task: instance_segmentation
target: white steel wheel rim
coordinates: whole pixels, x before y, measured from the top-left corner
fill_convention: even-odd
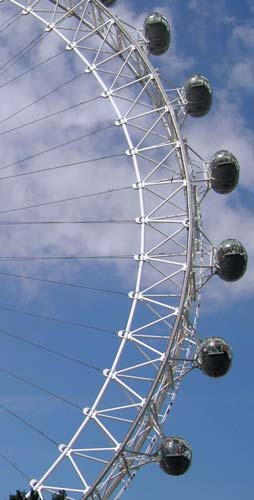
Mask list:
[[[110,100],[115,114],[115,126],[122,129],[126,140],[126,157],[130,158],[136,173],[136,182],[133,188],[137,191],[140,202],[140,212],[135,220],[140,229],[140,246],[134,257],[138,267],[135,291],[128,293],[131,303],[129,315],[125,329],[119,332],[119,347],[111,367],[103,371],[105,380],[92,406],[84,409],[83,421],[69,442],[60,446],[60,452],[56,460],[41,477],[32,482],[33,488],[39,492],[41,498],[47,498],[47,493],[64,489],[71,498],[119,498],[130,482],[138,469],[146,460],[141,452],[154,452],[159,435],[158,422],[165,422],[182,378],[189,369],[188,360],[196,344],[196,338],[190,326],[190,317],[193,324],[196,310],[192,308],[192,279],[194,252],[194,222],[193,207],[195,203],[183,139],[175,112],[144,52],[141,41],[133,40],[119,21],[96,0],[77,2],[77,14],[70,18],[67,13],[71,3],[53,3],[46,0],[25,4],[9,0],[11,4],[22,10],[24,17],[31,15],[38,20],[49,34],[53,32],[60,37],[68,50],[76,54],[83,62],[86,74],[92,74],[101,87],[101,101]],[[75,447],[76,442],[91,422],[96,425],[105,438],[101,446],[90,449]],[[101,405],[107,390],[116,383],[125,390],[133,402],[108,408]],[[75,472],[78,486],[74,487],[53,482],[54,473],[66,459]],[[120,362],[125,348],[131,345],[146,350],[147,362],[141,354],[140,361],[122,368]],[[166,349],[160,350],[153,337],[150,342],[149,332],[156,324],[171,329]],[[153,322],[135,325],[134,320],[142,303],[151,308],[155,318]],[[85,465],[87,460],[104,463],[98,478],[86,478]],[[144,267],[155,262],[159,277],[144,286]],[[158,172],[171,157],[177,172],[170,177],[157,178]],[[162,240],[152,240],[151,248],[146,248],[147,228],[158,228],[162,235]],[[180,289],[171,306],[169,297],[164,288],[166,282]],[[181,256],[159,251],[167,244],[182,247]],[[147,213],[145,209],[147,191],[160,200]],[[153,374],[148,393],[142,384],[150,367]],[[123,422],[123,432],[114,434],[111,429],[114,421]],[[142,162],[150,162],[150,172],[142,175]],[[180,214],[168,214],[168,204],[180,210]],[[93,52],[84,45],[84,41],[96,44]],[[165,186],[170,190],[167,196],[157,192],[158,186],[164,191]],[[111,442],[106,461],[104,457],[107,439]],[[111,54],[105,57],[102,49],[105,44]],[[120,59],[121,65],[115,71],[116,59]],[[146,129],[140,125],[146,120],[150,124]],[[104,415],[110,419],[110,427],[105,424]],[[185,205],[179,206],[179,196],[184,200]],[[113,69],[113,76],[107,71],[110,64]],[[132,93],[136,86],[140,87],[138,93]],[[76,460],[82,456],[82,467]],[[140,109],[145,106],[148,110],[142,113]],[[161,224],[167,228],[162,234]],[[81,32],[84,23],[86,32]],[[139,341],[139,332],[144,334]],[[147,99],[152,104],[149,109]],[[155,297],[150,292],[156,290]],[[92,26],[92,20],[98,25]],[[140,390],[135,389],[140,383]],[[76,26],[75,31],[71,22]]]

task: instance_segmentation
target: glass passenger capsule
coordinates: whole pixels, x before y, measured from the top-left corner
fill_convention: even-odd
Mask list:
[[[214,154],[210,162],[209,167],[209,172],[211,177],[210,181],[212,187],[215,192],[223,194],[227,194],[234,190],[238,183],[239,177],[239,164],[237,160],[234,155],[230,152],[226,150],[220,150]]]
[[[148,42],[148,49],[152,55],[161,55],[165,53],[169,47],[170,43],[170,29],[169,24],[166,17],[157,12],[154,12],[146,17],[144,24],[144,35]]]
[[[203,76],[199,74],[195,74],[186,81],[184,85],[184,94],[187,102],[186,107],[188,114],[194,117],[201,117],[208,113],[212,103],[212,89],[208,79]]]
[[[182,438],[170,436],[163,439],[158,452],[159,465],[167,474],[176,476],[184,474],[188,469],[191,463],[192,456],[192,452],[189,446]]]
[[[116,2],[116,0],[100,0],[102,4],[106,6],[107,7],[113,6]]]
[[[230,370],[233,355],[231,347],[220,337],[210,337],[202,342],[199,346],[197,350],[196,357],[197,366],[207,375],[211,377],[220,377],[226,374]]]
[[[226,239],[217,247],[215,255],[215,264],[216,274],[218,274],[220,278],[226,281],[231,282],[237,281],[239,279],[243,276],[246,270],[247,266],[248,256],[246,251],[242,244],[238,240],[234,239]]]

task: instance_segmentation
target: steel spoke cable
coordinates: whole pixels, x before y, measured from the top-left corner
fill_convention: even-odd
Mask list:
[[[60,222],[63,223],[68,223],[66,222]],[[79,223],[81,222],[80,220]],[[43,223],[45,223],[44,221]],[[53,221],[52,223],[54,223]],[[133,259],[133,256],[132,257]],[[94,258],[94,257],[93,256],[93,258]]]
[[[15,413],[0,403],[0,407],[26,425],[57,446],[58,443],[36,427],[24,419],[20,417]],[[87,367],[95,369],[101,372],[101,370],[94,366],[80,361],[65,355],[58,353],[52,349],[46,348],[37,344],[39,348],[66,358],[72,361],[79,362]],[[6,370],[4,372],[13,377],[25,383],[28,383],[34,387],[55,397],[57,396],[50,392],[43,389],[35,384],[30,383],[26,380],[21,377],[17,376]],[[36,44],[36,40],[30,43],[30,44],[17,54],[13,60],[13,64],[19,60],[20,58],[24,56],[26,52]],[[27,478],[25,474],[12,463],[8,459],[8,463],[12,465],[18,470]],[[11,60],[2,67],[2,69],[8,65],[8,63],[11,68]],[[53,113],[49,116],[54,116],[64,111],[58,111],[60,112]],[[34,123],[42,120],[47,118],[43,116],[41,119],[37,119]],[[34,342],[29,342],[29,344],[36,345]],[[1,333],[7,333],[2,330],[1,329]],[[26,338],[21,340],[27,342]],[[64,400],[70,404],[73,404],[66,400]],[[72,108],[77,107],[77,105],[72,107]],[[68,110],[72,109],[71,108],[69,106]],[[22,128],[17,126],[16,131],[18,128]],[[8,331],[8,335],[11,333]],[[64,399],[58,397],[58,399]],[[11,335],[13,338],[13,333]],[[76,404],[75,406],[79,408]],[[17,338],[17,336],[14,337]]]
[[[28,481],[30,482],[30,477],[18,466],[12,461],[8,458],[2,453],[0,451],[0,458],[7,463],[13,468]]]
[[[129,259],[133,259],[133,255],[129,254],[124,255],[99,255],[77,256],[0,256],[0,261],[27,261],[45,261],[64,260],[68,261],[79,260],[104,260],[110,259],[108,260]]]
[[[87,100],[81,101],[68,107],[59,110],[48,114],[30,121],[21,124],[12,128],[0,132],[0,136],[2,136],[24,128],[35,124],[45,120],[59,115],[59,114],[67,112],[90,103],[99,100],[100,96],[98,96]]]
[[[56,356],[67,360],[98,372],[102,374],[102,369],[96,366],[89,363],[87,363],[81,360],[60,352],[48,347],[42,345],[30,340],[26,339],[23,337],[15,334],[3,329],[0,329],[0,333],[6,336],[27,344],[32,346],[40,350],[47,352]]]
[[[0,305],[0,310],[7,312],[15,313],[18,314],[31,317],[38,319],[42,319],[48,321],[56,322],[62,324],[83,329],[87,331],[85,332],[88,333],[90,329],[92,331],[96,331],[104,334],[105,333],[109,333],[114,335],[117,333],[112,330],[101,327],[97,327],[93,325],[86,324],[72,321],[69,321],[50,316],[46,315],[38,314],[30,312],[15,308],[7,307]]]
[[[2,180],[6,180],[19,177],[30,175],[46,172],[50,172],[59,169],[66,168],[88,164],[116,158],[125,157],[127,156],[123,153],[118,153],[116,154],[111,155],[113,154],[107,156],[107,155],[86,160],[82,160],[58,165],[52,167],[48,167],[41,169],[34,170],[26,172],[22,172],[17,174],[8,175],[6,176],[0,177],[0,181]],[[94,133],[98,133],[96,132],[91,132],[84,137],[86,137],[94,135]],[[114,125],[110,125],[110,126],[104,128],[109,128],[113,126]],[[16,162],[15,164],[16,164],[20,162]],[[102,131],[102,129],[99,130]],[[21,160],[24,161],[26,160]],[[1,166],[0,169],[1,171]]]
[[[125,186],[125,187],[114,188],[102,191],[75,196],[47,202],[43,202],[35,204],[28,205],[21,207],[13,208],[0,211],[0,214],[2,214],[20,211],[28,209],[41,207],[45,206],[49,206],[60,203],[74,201],[103,195],[122,191],[130,189],[133,189],[129,186]]]
[[[5,87],[10,84],[16,81],[26,75],[37,69],[47,63],[53,60],[60,55],[64,53],[66,53],[66,49],[62,49],[62,50],[51,56],[34,65],[15,76],[1,84],[0,85],[0,89]]]
[[[13,378],[42,392],[52,397],[65,403],[82,411],[82,409],[80,406],[66,398],[62,396],[60,396],[42,387],[35,383],[8,370],[1,367],[0,368],[0,372],[6,374],[12,378]]]
[[[18,278],[28,280],[40,282],[48,284],[60,285],[61,286],[81,289],[94,291],[98,292],[107,293],[115,295],[119,295],[127,297],[127,293],[116,290],[108,289],[106,288],[94,287],[87,285],[81,284],[71,283],[55,280],[51,280],[44,278],[32,276],[18,274],[14,274],[0,271],[0,275],[2,276]]]
[[[1,120],[0,119],[0,124],[1,124],[12,118],[25,111],[34,105],[39,103],[40,102],[44,99],[50,96],[54,93],[68,85],[82,76],[84,76],[84,72],[81,72],[76,75],[70,79],[66,81],[60,85],[51,90],[45,94],[39,97],[33,101],[29,103],[13,113],[12,113],[6,117]]]
[[[48,441],[57,446],[58,446],[58,443],[52,438],[44,432],[40,430],[40,429],[29,422],[25,419],[21,417],[16,413],[12,410],[11,410],[7,407],[1,403],[0,404],[0,408],[2,409],[6,412],[14,417],[19,421],[31,429],[44,438]]]
[[[31,50],[37,45],[38,45],[44,36],[45,36],[46,32],[43,32],[38,35],[32,40],[16,54],[8,61],[1,66],[0,67],[0,77],[14,65],[14,64],[25,56]]]
[[[95,220],[97,219],[91,220],[87,219],[88,220],[58,220],[52,221],[54,220],[48,221],[50,220],[41,221],[43,220],[37,221],[32,220],[30,221],[1,221],[0,219],[0,226],[6,226],[29,225],[59,225],[64,224],[62,225],[79,224],[127,224],[136,223],[134,219],[113,219]]]
[[[6,20],[1,24],[0,25],[0,33],[2,33],[7,29],[10,27],[22,17],[22,13],[20,11],[16,12],[16,13]]]
[[[100,132],[114,127],[114,125],[108,125],[106,126],[95,130],[77,137],[51,147],[39,152],[35,153],[24,158],[8,164],[4,165],[0,167],[0,170],[6,169],[12,167],[29,160],[36,158],[45,154],[59,149],[66,146],[77,142],[88,137]],[[111,158],[110,154],[107,158]],[[96,97],[94,100],[97,99]],[[87,162],[89,161],[88,159]]]

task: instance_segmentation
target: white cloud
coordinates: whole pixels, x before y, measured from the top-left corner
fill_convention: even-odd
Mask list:
[[[54,230],[47,228],[36,228],[30,229],[23,227],[15,231],[11,229],[6,232],[9,247],[2,243],[1,254],[15,254],[18,248],[20,254],[29,255],[43,254],[76,255],[92,254],[96,251],[102,254],[131,253],[136,240],[131,227],[113,227],[101,225],[98,233],[97,227],[88,226],[80,232],[80,226],[55,226]],[[104,162],[101,170],[97,170],[95,186],[93,165],[89,167],[75,167],[62,170],[60,174],[37,175],[19,180],[2,181],[2,203],[6,208],[31,204],[38,200],[47,201],[102,190],[113,185],[120,186],[131,184],[134,180],[133,174],[129,174],[127,164],[121,159],[116,173],[115,164],[110,161]],[[216,150],[226,148],[231,150],[237,156],[241,166],[241,186],[247,189],[254,185],[251,164],[252,153],[251,134],[241,116],[237,104],[230,102],[230,95],[225,89],[217,98],[217,109],[204,122],[189,119],[186,130],[190,142],[208,160]],[[107,122],[109,111],[106,100],[99,100],[91,105],[78,108],[73,112],[56,116],[48,126],[47,121],[39,136],[37,126],[30,128],[28,137],[25,129],[4,140],[2,148],[2,157],[8,158],[8,163],[30,154],[34,154],[54,144],[59,144],[81,134],[86,130],[90,131]],[[21,91],[20,80],[14,83],[5,98],[3,93],[2,116],[6,116],[13,109],[21,108],[69,78],[70,68],[77,73],[81,68],[79,60],[73,57],[72,52],[53,60],[52,64],[46,65],[41,73],[34,70],[31,76],[23,79],[24,84]],[[57,220],[72,218],[80,219],[84,218],[124,218],[133,217],[136,209],[135,202],[127,203],[131,195],[128,191],[125,198],[124,194],[114,195],[110,201],[104,197],[95,199],[92,210],[87,203],[72,205],[72,212],[70,217],[70,204],[60,204],[51,209],[40,208],[35,211],[21,212],[21,220],[31,214],[38,219],[44,219],[46,213]],[[115,143],[113,147],[117,150],[117,142],[115,133],[99,134],[79,142],[72,146],[59,149],[48,155],[43,155],[32,162],[27,162],[14,168],[3,170],[4,174],[26,168],[30,170],[41,168],[48,164],[53,165],[96,157],[107,153],[109,144]],[[64,88],[49,98],[38,103],[6,125],[21,123],[29,116],[42,116],[53,111],[88,98],[101,90],[95,88],[94,79],[87,77],[83,88],[80,80],[68,87]],[[169,58],[171,72],[181,84],[183,74],[191,69],[194,63],[193,58],[178,54],[174,34],[173,19],[169,8],[159,6],[155,8],[167,15],[172,29],[172,43],[169,52],[159,60],[163,73],[167,73]],[[142,28],[144,17],[148,12],[140,14],[138,19],[135,12],[122,3],[118,3],[116,12],[131,24]],[[52,54],[51,39],[37,46],[30,58],[31,64]],[[226,206],[226,199],[221,199],[224,222],[219,233],[223,239],[223,228],[233,222],[233,210]],[[58,40],[53,53],[61,49]],[[208,219],[213,220],[212,211],[208,212]],[[121,275],[124,276],[125,266],[121,265]],[[19,66],[21,71],[24,63],[21,59]],[[246,220],[250,221],[250,214],[246,214]],[[17,36],[21,37],[22,33],[17,30]],[[86,176],[81,173],[85,168]],[[38,74],[40,79],[36,85]],[[106,178],[104,173],[107,168]]]
[[[234,27],[232,35],[233,39],[234,39],[238,42],[242,42],[245,46],[245,47],[250,48],[254,46],[254,29],[252,25],[253,24],[238,24],[238,25]]]
[[[231,101],[231,92],[224,91],[219,93],[220,94],[214,97],[214,105],[211,111],[204,120],[189,119],[187,126],[189,140],[208,162],[215,152],[221,149],[228,149],[236,156],[240,164],[241,171],[240,178],[240,185],[248,190],[254,188],[254,176],[251,165],[253,154],[254,140],[252,132],[247,125],[242,114],[240,106],[238,104]]]
[[[239,24],[236,20],[231,37],[229,40],[229,55],[231,62],[231,87],[237,87],[241,89],[245,89],[249,92],[252,92],[254,87],[254,66],[253,62],[254,32],[253,26],[248,23]]]
[[[85,74],[73,84],[63,87],[45,99],[38,100],[37,104],[29,105],[54,88],[59,86],[83,68],[73,52],[65,52],[65,56],[59,56],[46,65],[3,88],[1,116],[2,120],[16,112],[14,117],[2,123],[3,130],[16,126],[97,95],[99,100],[89,105],[75,108],[73,112],[59,114],[53,118],[2,136],[0,147],[2,167],[10,166],[0,171],[2,177],[27,171],[31,171],[71,162],[76,162],[119,152],[124,154],[127,147],[120,128],[113,127],[105,132],[91,135],[86,139],[44,154],[38,154],[45,150],[102,127],[110,121],[113,125],[115,117],[108,100],[100,98],[101,89],[94,80],[93,76]],[[139,250],[139,226],[134,223],[129,225],[98,225],[12,226],[5,229],[5,237],[1,240],[0,251],[2,256],[31,256],[106,255],[133,254]],[[60,170],[12,179],[3,179],[0,185],[3,210],[56,200],[105,190],[109,188],[128,186],[136,181],[131,159],[122,157],[114,160],[108,159],[98,164],[95,177],[94,162],[90,165],[80,165]],[[94,198],[92,205],[86,201],[73,203],[60,204],[1,215],[1,220],[68,220],[133,219],[140,214],[138,204],[138,197],[134,189],[117,194]],[[57,52],[61,48],[57,42],[57,50],[52,50],[51,36],[26,55],[26,61],[33,65]],[[52,276],[52,267],[33,263],[31,275],[39,272]],[[117,263],[116,268],[119,272],[123,281],[127,279],[133,283],[135,276],[129,279],[128,266]],[[26,290],[25,299],[34,297],[35,287],[23,281],[22,285]],[[142,26],[144,14],[137,20],[133,11],[128,10],[127,20]],[[174,65],[182,69],[185,62],[174,57]],[[18,62],[18,72],[24,71],[24,59]],[[20,263],[16,268],[19,272],[27,269],[26,264]],[[123,99],[118,108],[124,110],[128,104]],[[22,38],[22,28],[16,30],[17,39]],[[10,164],[31,156],[32,158],[12,166]],[[140,125],[149,124],[149,118],[145,119]],[[53,271],[53,276],[59,275],[59,271]],[[126,14],[126,7],[119,8]],[[133,141],[137,134],[133,129]],[[10,270],[14,265],[6,264]],[[110,69],[114,71],[114,61]],[[67,272],[62,270],[65,277]],[[10,56],[5,54],[6,60]],[[75,266],[74,273],[78,272]]]
[[[131,253],[138,247],[137,225],[102,225],[66,225],[1,228],[0,255],[70,255]],[[128,159],[106,159],[94,169],[94,164],[77,166],[47,173],[0,181],[1,209],[6,209],[55,200],[132,184],[134,175]],[[240,185],[248,194],[253,193],[253,135],[242,116],[239,101],[232,102],[230,96],[230,74],[215,98],[215,108],[205,120],[189,119],[184,130],[191,144],[208,160],[217,149],[228,148],[237,156],[241,167]],[[231,298],[253,294],[253,236],[254,232],[252,211],[241,197],[238,190],[227,197],[210,192],[202,207],[205,229],[215,244],[231,236],[241,239],[249,252],[249,268],[244,278],[235,284],[225,284],[215,277],[207,286],[209,297],[213,305],[224,304]],[[0,137],[0,167],[24,157],[96,129],[107,123],[112,110],[107,105],[107,100],[100,98],[98,102],[58,115],[53,119],[8,135]],[[69,219],[134,218],[138,211],[138,199],[134,190],[130,190],[85,200],[26,210],[17,213],[0,215],[0,219],[65,220]],[[66,59],[56,58],[53,63],[23,79],[23,84],[18,79],[6,92],[2,88],[0,119],[31,102],[68,78],[81,68],[78,60],[70,52]],[[1,171],[0,176],[102,156],[112,151],[118,151],[120,131],[115,128],[104,133],[95,134],[86,139],[37,157]],[[70,88],[65,88],[5,123],[4,127],[14,126],[34,117],[41,116],[100,93],[94,79],[87,76],[74,83]],[[46,291],[44,295],[35,305],[55,314],[55,306],[60,318],[75,318],[77,311],[88,322],[92,319],[95,324],[113,324],[114,311],[101,307],[100,298],[89,312],[86,297],[80,307],[66,295],[63,302]],[[101,266],[76,263],[71,270],[61,266],[34,263],[30,268],[20,262],[15,268],[16,272],[72,281],[89,280],[93,282],[100,278]],[[71,353],[75,346],[79,351],[77,356],[81,355],[89,359],[90,342],[85,341],[82,335],[77,343],[73,335],[63,335],[62,324],[56,339],[51,329],[41,325],[35,328],[35,323],[31,323],[31,335],[36,334],[41,341],[59,342],[62,351]],[[173,37],[170,52],[158,61],[167,75],[167,66],[181,86],[184,71],[190,71],[194,63],[193,58],[179,53]],[[11,300],[32,301],[39,293],[34,283],[24,281],[21,286],[13,285],[13,280],[10,285],[3,287],[3,299],[8,296],[9,287]],[[39,359],[35,370],[36,359],[34,355],[24,361],[21,349],[17,352],[17,365],[11,357],[15,369],[32,368],[34,378],[47,376],[49,362],[43,364]],[[123,263],[116,266],[109,265],[105,273],[107,280],[113,280],[114,273],[120,285],[127,289],[133,281],[128,264]],[[137,18],[134,10],[129,9],[129,4],[120,1],[115,9],[131,23],[141,27],[144,17],[143,13]],[[51,36],[49,42],[39,45],[30,59],[33,63],[51,54]],[[7,61],[19,39],[29,36],[29,29],[24,31],[22,27],[16,31],[17,38],[11,40],[9,54],[5,48],[1,52],[2,59]],[[62,375],[53,362],[50,384],[58,377],[61,382],[67,384],[74,375],[66,370]],[[82,401],[85,384],[90,390],[90,379],[82,375],[76,378],[82,381]],[[26,411],[30,411],[30,397],[20,396],[21,403],[26,404]],[[191,1],[191,7],[198,9],[201,2]],[[124,152],[127,145],[121,138],[120,150]],[[47,409],[43,408],[36,414],[44,417]],[[5,270],[13,271],[13,265],[6,263]],[[34,399],[37,413],[40,398]],[[22,70],[24,61],[20,61],[18,69]],[[107,342],[108,349],[112,350],[112,342]],[[211,4],[203,1],[203,9]],[[20,326],[11,318],[16,329]],[[163,8],[169,15],[171,24],[170,10]],[[29,331],[22,323],[25,334]],[[99,349],[93,343],[96,354]],[[14,403],[11,396],[7,402]],[[74,384],[68,391],[73,392]],[[147,204],[152,201],[147,197]]]
[[[248,58],[243,61],[239,62],[234,65],[233,64],[232,73],[232,77],[231,84],[244,89],[244,88],[248,90],[253,91],[254,87],[254,62]]]
[[[225,305],[225,297],[237,300],[239,296],[251,296],[254,292],[254,283],[253,279],[254,267],[254,247],[253,243],[254,225],[253,209],[244,203],[244,194],[240,194],[238,187],[231,195],[219,195],[210,190],[201,208],[205,233],[216,246],[223,240],[230,237],[238,239],[244,244],[249,256],[248,269],[245,276],[237,283],[231,284],[225,284],[217,278],[208,283],[206,293],[212,304]],[[254,188],[254,172],[252,168],[252,161],[254,148],[253,135],[246,125],[236,103],[230,102],[230,94],[225,91],[216,99],[215,106],[212,112],[204,119],[189,119],[187,126],[189,144],[208,161],[215,152],[221,149],[229,149],[237,158],[240,165],[240,179],[239,184],[251,198]]]

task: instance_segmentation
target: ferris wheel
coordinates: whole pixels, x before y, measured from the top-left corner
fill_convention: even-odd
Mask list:
[[[187,120],[200,118],[209,112],[212,102],[212,89],[206,76],[194,74],[179,88],[164,86],[158,72],[151,64],[149,57],[164,54],[170,46],[170,27],[166,18],[158,12],[151,12],[140,31],[114,13],[116,0],[7,0],[1,3],[0,36],[9,41],[8,55],[0,70],[2,101],[0,120],[1,181],[4,201],[0,222],[5,232],[5,244],[1,249],[1,277],[6,280],[8,301],[12,295],[28,295],[26,302],[36,306],[30,310],[5,305],[5,314],[12,313],[12,328],[2,327],[1,331],[7,342],[18,342],[19,357],[0,371],[18,383],[29,385],[32,391],[22,415],[0,402],[2,410],[50,443],[50,451],[37,448],[34,457],[36,477],[29,477],[26,497],[32,499],[65,498],[71,500],[119,500],[141,467],[151,462],[157,463],[167,474],[180,475],[188,471],[193,452],[183,437],[165,435],[163,428],[184,377],[196,367],[212,378],[224,375],[231,366],[232,352],[228,343],[219,337],[201,338],[196,328],[202,288],[215,275],[229,282],[240,279],[247,267],[247,252],[238,240],[226,239],[217,248],[203,231],[201,217],[202,202],[211,189],[219,195],[229,193],[237,186],[240,165],[234,155],[226,150],[215,151],[211,160],[204,159],[189,146],[183,132]],[[33,390],[38,390],[62,404],[71,405],[76,417],[57,407],[51,415],[44,400],[34,399],[38,411],[33,424],[29,415]],[[57,430],[66,438],[64,443],[50,436]],[[41,426],[43,412],[50,431],[49,435]],[[58,328],[57,339],[53,339],[53,327],[44,325],[48,321]],[[95,378],[80,372],[82,368],[90,369]],[[52,382],[54,389],[44,384],[42,375]],[[13,318],[27,317],[28,326]],[[68,395],[75,393],[80,403],[73,402]],[[52,361],[40,360],[44,354],[52,357]],[[38,311],[37,301],[43,304],[43,311]],[[59,395],[60,382],[66,390]],[[60,368],[62,361],[71,364]],[[69,290],[78,295],[67,296]],[[61,317],[54,312],[60,308]],[[77,394],[77,384],[82,392]]]

